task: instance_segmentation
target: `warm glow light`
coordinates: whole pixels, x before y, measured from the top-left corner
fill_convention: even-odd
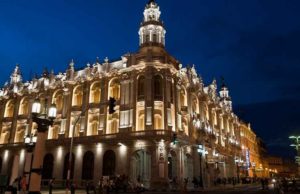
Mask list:
[[[39,114],[41,111],[41,104],[39,100],[40,99],[36,99],[33,104],[32,107],[32,113],[37,114]]]
[[[26,140],[24,140],[25,144],[29,144],[31,140],[30,136],[28,135],[26,135],[24,139]]]
[[[48,113],[48,117],[54,119],[56,118],[57,113],[57,109],[55,104],[52,104],[49,109]]]
[[[32,141],[34,143],[38,142],[37,141],[37,135],[33,135],[32,138],[31,142]]]

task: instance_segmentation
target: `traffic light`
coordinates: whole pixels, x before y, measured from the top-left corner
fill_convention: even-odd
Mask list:
[[[177,136],[177,134],[175,133],[173,133],[172,141],[174,145],[178,143]]]
[[[113,114],[115,111],[115,109],[114,109],[116,105],[116,99],[112,97],[110,97],[109,100],[109,114]]]

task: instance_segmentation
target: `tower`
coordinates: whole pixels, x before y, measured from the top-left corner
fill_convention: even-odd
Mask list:
[[[165,45],[165,37],[166,31],[163,25],[163,23],[160,19],[160,15],[161,15],[160,9],[158,5],[154,0],[150,0],[147,4],[144,11],[144,17],[143,22],[142,22],[138,33],[139,35],[139,43],[140,47],[147,46],[159,46],[164,47]]]
[[[225,83],[224,78],[222,78],[222,84],[220,92],[219,91],[220,97],[220,102],[222,106],[225,106],[225,108],[231,111],[232,109],[232,104],[231,97],[229,95],[229,91]]]

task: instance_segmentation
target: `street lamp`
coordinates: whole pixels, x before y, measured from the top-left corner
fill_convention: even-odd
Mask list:
[[[26,176],[26,181],[27,187],[30,183],[30,174],[32,167],[33,157],[33,153],[32,153],[35,146],[37,140],[37,136],[34,134],[29,135],[29,134],[24,137],[24,141],[26,149],[27,150],[25,162],[24,173]]]
[[[200,184],[200,187],[204,188],[203,181],[203,176],[202,161],[202,156],[209,153],[207,151],[206,152],[204,146],[201,144],[199,145],[198,146],[197,152],[199,153],[200,161],[200,182],[199,180]]]
[[[298,173],[300,176],[300,148],[299,150],[300,146],[300,136],[293,136],[295,135],[291,136],[290,135],[289,139],[294,140],[294,143],[289,146],[294,147],[295,147],[296,151],[297,151],[296,162],[298,165]]]
[[[45,105],[43,110],[39,99],[35,99],[32,106],[32,121],[36,123],[37,125],[37,136],[30,139],[29,138],[25,138],[25,144],[27,141],[28,145],[33,145],[32,141],[35,141],[34,157],[32,163],[32,168],[30,174],[29,190],[28,194],[40,194],[41,179],[42,167],[43,158],[45,150],[45,145],[47,137],[46,133],[49,127],[53,125],[54,119],[56,118],[56,114],[57,110],[55,104],[52,104],[48,110],[47,102],[47,98],[45,101]]]

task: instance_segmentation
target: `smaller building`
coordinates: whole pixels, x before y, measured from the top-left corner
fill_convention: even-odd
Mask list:
[[[297,165],[294,160],[289,159],[276,156],[268,156],[269,173],[271,177],[274,176],[284,177],[293,178],[293,177],[297,176]]]
[[[266,158],[266,152],[267,154],[266,148],[263,142],[262,141],[255,133],[251,128],[251,125],[246,123],[242,121],[240,121],[240,128],[241,136],[242,150],[244,158],[243,167],[243,171],[244,176],[255,177],[268,177],[268,173],[267,172],[268,168],[268,164]]]

